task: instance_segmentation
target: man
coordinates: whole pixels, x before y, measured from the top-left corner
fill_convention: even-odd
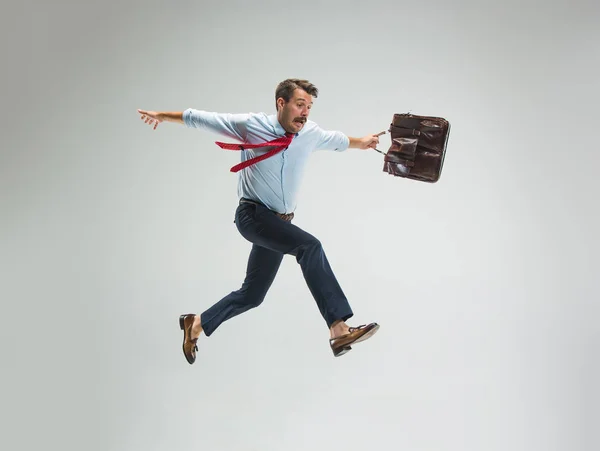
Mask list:
[[[351,350],[351,346],[372,336],[379,328],[377,322],[350,328],[345,321],[354,316],[349,303],[337,281],[318,239],[292,223],[299,184],[308,158],[313,151],[322,149],[340,151],[350,148],[366,149],[375,148],[379,141],[378,135],[370,135],[360,138],[349,137],[338,131],[325,131],[307,117],[319,90],[307,80],[287,79],[277,86],[275,94],[277,114],[268,115],[264,113],[228,114],[203,111],[190,108],[182,112],[159,112],[138,110],[143,121],[156,129],[159,123],[168,121],[213,132],[243,142],[239,144],[216,143],[225,149],[240,149],[241,163],[231,170],[239,173],[238,182],[239,203],[235,213],[235,223],[241,235],[252,244],[245,279],[239,289],[230,293],[201,314],[184,314],[178,319],[183,333],[183,352],[190,365],[196,361],[197,341],[202,332],[208,337],[225,321],[261,304],[274,279],[285,254],[294,256],[300,266],[307,284],[330,331],[329,345],[335,357],[340,356]]]

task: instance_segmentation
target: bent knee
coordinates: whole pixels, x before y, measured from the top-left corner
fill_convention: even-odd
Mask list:
[[[303,243],[304,247],[309,248],[322,248],[322,244],[319,239],[313,236],[309,238]]]
[[[266,297],[266,293],[262,291],[258,292],[247,291],[243,290],[240,290],[244,297],[243,302],[249,309],[255,308],[261,305]]]
[[[259,296],[261,297],[257,297],[251,298],[251,299],[249,303],[250,304],[250,308],[255,308],[261,305],[263,302],[265,298],[265,296]]]

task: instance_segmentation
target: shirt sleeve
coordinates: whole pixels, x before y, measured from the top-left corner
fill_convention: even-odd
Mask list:
[[[339,131],[334,131],[324,130],[318,127],[319,136],[319,140],[315,149],[316,150],[327,150],[341,152],[347,150],[349,146],[350,142],[348,137],[343,133]]]
[[[183,113],[183,120],[186,127],[193,128],[197,128],[209,131],[234,139],[245,141],[247,134],[247,122],[250,116],[249,114],[233,113],[220,113],[188,108]]]

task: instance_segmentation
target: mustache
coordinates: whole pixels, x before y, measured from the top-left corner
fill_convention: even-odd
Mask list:
[[[298,121],[304,123],[306,122],[306,118],[302,117],[298,117],[294,119],[294,121]]]

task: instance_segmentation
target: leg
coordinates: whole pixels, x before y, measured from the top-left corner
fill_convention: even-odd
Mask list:
[[[283,254],[259,246],[254,244],[250,253],[247,266],[246,277],[240,289],[233,291],[202,313],[200,320],[201,326],[206,336],[210,336],[223,322],[260,305],[263,301],[274,280],[283,258]]]
[[[294,255],[299,264],[308,287],[311,292],[326,323],[329,328],[336,327],[340,330],[344,330],[344,321],[353,316],[351,308],[330,266],[320,241],[312,235],[289,222],[284,221],[265,207],[252,204],[241,204],[237,211],[236,223],[242,236],[254,244],[281,254]]]
[[[356,327],[348,327],[345,321],[354,315],[350,306],[329,264],[320,241],[315,237],[289,222],[284,221],[265,207],[251,204],[239,207],[236,221],[239,231],[247,240],[276,252],[295,256],[301,268],[307,284],[330,330],[330,345],[335,357],[340,356],[352,349],[351,345],[365,340],[371,337],[380,327],[376,322]]]
[[[320,241],[315,237],[289,222],[284,221],[264,206],[244,203],[237,207],[235,223],[241,235],[254,245],[248,263],[246,278],[241,288],[229,294],[207,310],[200,316],[192,314],[180,316],[180,326],[184,333],[183,351],[189,363],[194,363],[196,356],[196,342],[203,329],[208,337],[222,322],[259,305],[263,300],[272,283],[285,254],[294,255],[300,266],[307,284],[330,331],[331,337],[330,344],[335,356],[342,355],[351,349],[350,345],[370,337],[380,327],[375,323],[350,329],[344,322],[353,316],[352,310],[330,266]]]
[[[196,361],[197,341],[203,330],[206,336],[210,336],[223,322],[261,304],[274,279],[283,258],[283,254],[255,245],[253,245],[248,261],[245,279],[240,289],[232,292],[223,298],[200,315],[192,314],[180,315],[180,328],[184,331],[183,352],[188,363],[192,364]]]

